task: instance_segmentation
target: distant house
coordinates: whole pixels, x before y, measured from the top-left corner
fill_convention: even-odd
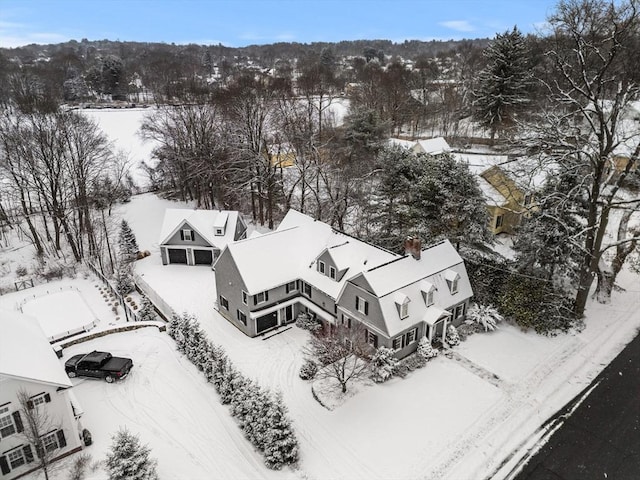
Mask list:
[[[279,143],[267,145],[265,154],[271,166],[283,168],[294,166],[296,162],[296,153],[294,148],[289,143]]]
[[[357,321],[366,328],[367,341],[375,347],[384,345],[395,349],[400,358],[414,351],[420,338],[425,336],[431,340],[442,337],[448,321],[458,325],[463,321],[472,292],[463,262],[448,240],[422,250],[417,240],[406,244],[408,254],[401,256],[351,237],[294,210],[290,210],[276,231],[227,245],[214,265],[218,297],[217,310],[231,323],[244,333],[252,337],[294,321],[299,313],[307,313],[327,324],[342,324],[349,328]]]
[[[521,223],[523,216],[527,216],[534,208],[535,192],[544,179],[544,175],[540,174],[535,175],[531,174],[522,175],[527,171],[526,167],[516,172],[517,164],[509,161],[507,155],[495,155],[464,153],[456,153],[456,158],[467,163],[471,172],[475,174],[486,201],[486,206],[490,214],[489,226],[493,234],[506,233],[513,233],[516,227]]]
[[[52,453],[53,459],[59,459],[82,449],[80,419],[82,411],[72,392],[72,385],[63,367],[46,338],[37,320],[17,312],[0,311],[0,405],[0,479],[14,479],[22,476],[36,468],[36,446],[31,444],[23,434],[27,420],[18,397],[19,392],[25,392],[29,397],[26,408],[31,409],[44,409],[51,420],[50,430],[42,433],[41,438],[45,449]]]
[[[486,206],[490,216],[489,227],[493,234],[506,233],[512,233],[520,223],[523,215],[527,215],[533,207],[534,194],[536,182],[541,180],[530,177],[525,179],[515,174],[506,155],[498,155],[483,153],[453,152],[444,138],[438,137],[432,139],[412,141],[392,139],[391,144],[411,149],[414,153],[422,153],[432,155],[451,153],[457,160],[465,162],[469,165],[471,173],[475,175],[486,201]]]
[[[210,210],[166,209],[160,236],[160,250],[163,264],[212,265],[222,249],[229,243],[246,237],[247,226],[238,211]]]
[[[422,153],[432,155],[438,155],[451,152],[451,148],[443,137],[434,137],[436,138],[417,140],[412,148],[415,153]]]

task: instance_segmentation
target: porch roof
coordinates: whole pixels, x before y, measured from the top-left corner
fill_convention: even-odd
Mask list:
[[[423,321],[425,321],[428,325],[433,326],[440,318],[451,315],[451,313],[445,310],[439,308],[435,306],[431,306],[427,308],[427,309],[423,317]]]
[[[314,304],[306,298],[301,296],[298,296],[283,302],[258,311],[249,312],[250,319],[255,319],[274,312],[281,309],[294,304],[299,303],[313,311],[324,320],[335,324],[335,317],[321,308]]]

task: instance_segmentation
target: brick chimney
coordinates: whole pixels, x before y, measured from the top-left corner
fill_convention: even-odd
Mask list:
[[[404,242],[405,254],[411,254],[416,260],[420,260],[421,256],[421,240],[416,237],[407,237]]]

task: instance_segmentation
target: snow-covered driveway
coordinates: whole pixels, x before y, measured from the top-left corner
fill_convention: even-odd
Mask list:
[[[92,432],[94,444],[85,450],[97,460],[103,459],[111,441],[111,436],[121,426],[140,436],[141,442],[150,445],[153,457],[157,458],[160,478],[183,479],[239,479],[286,478],[292,476],[291,472],[273,472],[264,467],[262,458],[245,439],[225,406],[221,405],[213,387],[206,382],[202,374],[175,350],[174,341],[153,327],[132,332],[110,335],[64,349],[64,360],[75,354],[95,349],[108,351],[117,356],[128,356],[133,359],[134,367],[129,376],[122,381],[111,384],[96,379],[74,379],[74,391],[85,412],[82,424]]]

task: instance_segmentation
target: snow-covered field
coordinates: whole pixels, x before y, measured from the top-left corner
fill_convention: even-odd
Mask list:
[[[142,162],[150,163],[152,150],[157,144],[153,141],[146,141],[141,138],[138,132],[144,116],[153,112],[154,107],[147,108],[106,109],[82,109],[78,111],[97,122],[100,127],[117,149],[127,156],[131,164],[134,181],[139,185],[144,185],[147,179],[140,168]]]

